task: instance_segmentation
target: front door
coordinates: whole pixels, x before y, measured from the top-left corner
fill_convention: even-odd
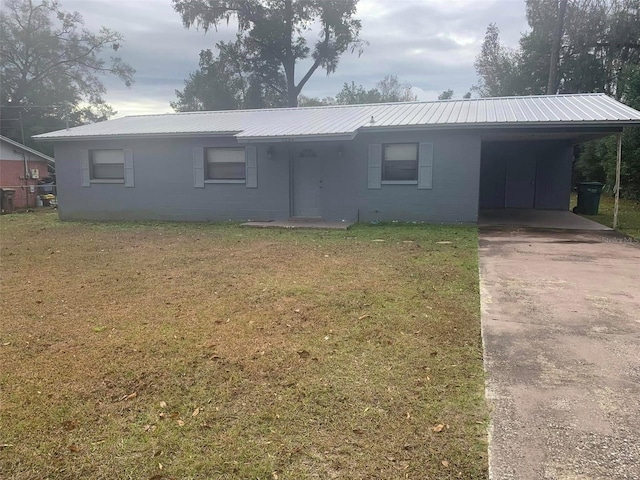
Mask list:
[[[322,163],[319,157],[313,156],[309,156],[309,150],[303,150],[295,155],[293,161],[293,206],[292,213],[294,217],[307,218],[321,218],[320,192],[322,180],[321,175],[321,169]]]
[[[534,208],[535,202],[535,192],[536,162],[535,158],[523,158],[519,159],[508,159],[506,173],[505,208],[521,208],[530,209]]]

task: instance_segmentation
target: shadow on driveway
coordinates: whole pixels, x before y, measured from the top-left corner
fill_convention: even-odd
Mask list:
[[[491,407],[490,448],[490,479],[640,479],[640,242],[612,232],[592,232],[497,230],[480,231],[480,264],[483,336],[487,377],[487,397]]]

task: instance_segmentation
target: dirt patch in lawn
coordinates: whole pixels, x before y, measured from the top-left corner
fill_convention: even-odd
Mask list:
[[[192,224],[60,223],[53,213],[4,216],[1,224],[0,433],[0,478],[292,479],[486,478],[486,418],[479,315],[476,230],[472,228],[411,225],[359,226],[345,232],[257,230],[230,225]]]

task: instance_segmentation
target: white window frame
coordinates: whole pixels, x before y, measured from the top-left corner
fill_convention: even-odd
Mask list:
[[[203,149],[204,151],[204,184],[246,184],[247,180],[247,170],[246,147],[207,147]],[[239,164],[242,163],[244,167],[244,178],[238,178],[234,179],[230,178],[209,178],[209,164],[216,162],[210,158],[210,152],[216,151],[220,152],[225,150],[228,151],[242,152],[243,161],[231,162],[226,163],[235,163]]]
[[[125,184],[125,151],[122,149],[95,149],[89,151],[90,183],[104,183]],[[95,176],[95,167],[96,163],[95,159],[96,153],[100,152],[120,152],[122,160],[121,162],[98,162],[97,165],[108,164],[122,164],[122,177],[114,178],[101,178]]]
[[[402,143],[390,143],[382,144],[381,173],[381,185],[418,185],[420,152],[419,143],[415,142],[404,142]],[[415,146],[416,153],[415,158],[415,179],[407,180],[385,180],[386,162],[391,162],[396,160],[387,160],[386,157],[387,148],[397,146],[410,146]]]

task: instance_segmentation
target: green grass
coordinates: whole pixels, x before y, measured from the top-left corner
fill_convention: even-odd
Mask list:
[[[303,231],[248,229],[230,224],[116,223],[59,222],[53,212],[2,216],[1,232],[0,425],[0,477],[15,479],[152,479],[310,479],[314,478],[385,479],[406,478],[487,479],[486,411],[480,334],[476,228],[415,225],[356,226],[348,231]]]
[[[618,230],[630,236],[640,239],[640,201],[621,198],[619,206]],[[609,227],[613,227],[614,198],[609,194],[603,193],[601,197],[598,215],[583,215],[587,218]],[[571,209],[577,204],[577,196],[572,194],[571,201]]]

